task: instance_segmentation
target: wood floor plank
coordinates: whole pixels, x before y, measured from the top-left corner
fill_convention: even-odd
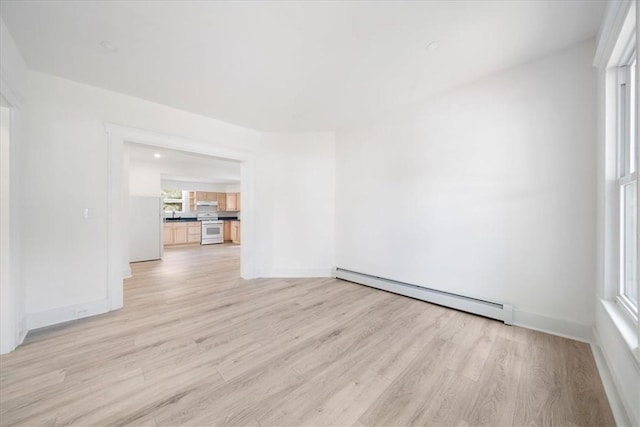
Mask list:
[[[522,367],[522,360],[525,350],[520,344],[498,337],[495,341],[489,354],[488,360],[478,382],[478,388],[483,393],[479,393],[465,416],[465,420],[471,425],[480,426],[507,425],[513,422],[516,402],[513,398],[517,393]]]
[[[445,367],[443,362],[449,358],[455,351],[457,345],[450,341],[436,338],[424,345],[419,357],[413,361],[379,398],[373,403],[368,410],[360,419],[363,424],[373,426],[385,426],[394,424],[401,425],[418,425],[422,413],[428,407],[430,396],[436,393],[439,386],[451,372]]]
[[[516,327],[355,284],[328,278],[277,278],[244,280],[239,277],[239,245],[168,247],[164,260],[132,264],[133,277],[124,283],[125,308],[107,314],[30,332],[24,344],[11,354],[0,356],[0,426],[66,425],[199,426],[374,426],[432,425],[453,426],[492,425],[547,425],[606,426],[615,424],[588,345]]]

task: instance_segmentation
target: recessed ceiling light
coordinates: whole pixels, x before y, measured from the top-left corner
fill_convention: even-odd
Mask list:
[[[156,158],[160,158],[162,157],[161,154],[157,153],[153,153],[155,154],[153,156]]]
[[[439,42],[435,41],[433,41],[429,43],[426,48],[428,52],[429,51],[433,51],[439,48]]]
[[[118,51],[118,48],[113,44],[106,40],[103,40],[100,44],[101,47],[105,50],[109,52],[114,53]]]

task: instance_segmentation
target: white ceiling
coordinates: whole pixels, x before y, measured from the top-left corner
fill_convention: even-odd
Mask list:
[[[232,161],[219,159],[208,156],[135,144],[129,144],[131,167],[134,168],[143,163],[146,169],[150,164],[155,170],[159,170],[163,179],[190,182],[222,184],[236,184],[240,182],[240,163]],[[161,158],[156,158],[154,154],[160,154]]]
[[[563,48],[595,36],[603,16],[605,3],[594,0],[485,1],[298,1],[195,2],[191,1],[0,1],[0,13],[31,68],[259,130],[334,130],[418,101],[436,92],[448,89]],[[429,52],[425,47],[432,41],[439,41],[440,48]],[[103,41],[118,49],[114,53],[100,46]]]

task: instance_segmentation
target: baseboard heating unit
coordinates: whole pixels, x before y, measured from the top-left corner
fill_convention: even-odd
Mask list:
[[[406,283],[348,270],[340,268],[336,268],[335,273],[335,277],[339,279],[375,288],[401,295],[448,307],[494,319],[500,320],[509,325],[513,325],[513,309],[511,305],[477,299]]]

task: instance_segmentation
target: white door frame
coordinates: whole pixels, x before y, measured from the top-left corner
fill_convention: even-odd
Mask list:
[[[216,143],[199,141],[109,123],[105,123],[105,129],[108,135],[109,163],[108,161],[107,226],[107,298],[109,302],[109,310],[115,310],[123,307],[123,278],[128,276],[128,254],[129,240],[126,218],[128,218],[129,174],[125,143],[135,143],[211,156],[241,162],[242,219],[241,226],[242,243],[241,248],[241,277],[245,279],[255,278],[255,260],[254,205],[254,180],[255,162],[252,155],[245,151],[231,149]]]
[[[2,204],[0,219],[0,240],[1,244],[0,255],[0,311],[2,320],[0,320],[0,354],[4,354],[12,351],[23,342],[26,335],[25,318],[18,319],[18,299],[16,295],[18,291],[15,272],[11,270],[15,262],[15,225],[10,213],[15,212],[15,196],[11,188],[16,184],[11,181],[11,164],[15,141],[14,113],[16,109],[20,109],[24,103],[24,96],[11,82],[4,69],[0,69],[0,95],[9,103],[9,139],[3,138],[0,159],[0,174],[2,178],[2,183],[0,187],[0,197]]]
[[[11,193],[10,167],[11,157],[11,118],[12,112],[10,106],[0,106],[0,113],[0,201],[0,322],[0,354],[9,353],[17,347],[16,334],[17,330],[15,284],[12,280],[11,269],[11,249],[12,245],[11,228],[11,211],[10,207]]]

